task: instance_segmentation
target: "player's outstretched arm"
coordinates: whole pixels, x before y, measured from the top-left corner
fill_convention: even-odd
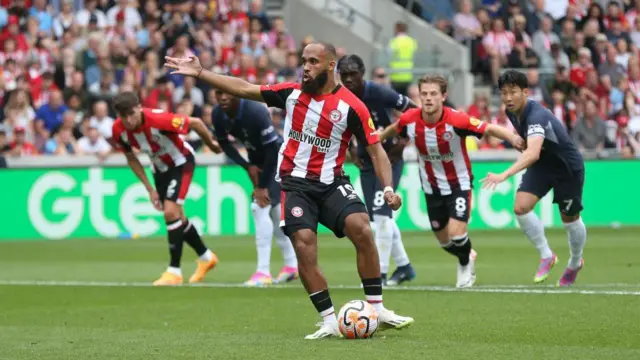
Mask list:
[[[395,137],[398,134],[397,127],[396,123],[394,123],[385,128],[379,135],[380,136],[380,140],[383,141],[389,138]]]
[[[222,150],[217,142],[213,139],[212,135],[208,130],[206,126],[203,121],[199,118],[189,117],[189,128],[195,131],[203,141],[214,153],[218,154],[222,152]]]
[[[500,183],[512,176],[534,164],[539,159],[544,140],[544,136],[535,135],[527,137],[527,148],[517,160],[506,170],[500,174],[488,173],[486,177],[481,182],[483,183],[483,187],[488,188],[495,188]]]
[[[179,74],[194,77],[202,80],[212,85],[213,87],[235,96],[252,100],[264,102],[261,93],[259,85],[252,84],[242,79],[223,75],[204,69],[195,55],[187,58],[181,58],[165,57],[165,62],[164,66],[173,70],[170,74]]]
[[[524,140],[520,136],[506,128],[498,125],[492,124],[488,124],[485,130],[485,134],[492,136],[511,143],[514,148],[520,151],[524,151],[525,144]]]
[[[385,199],[389,205],[393,210],[397,210],[401,205],[401,198],[394,193],[392,175],[392,170],[390,162],[386,153],[381,143],[377,142],[368,146],[366,148],[371,160],[378,178],[384,187],[384,193]]]
[[[150,195],[150,199],[154,207],[158,210],[162,210],[162,205],[160,202],[159,197],[155,189],[151,184],[145,172],[143,167],[138,158],[133,152],[125,152],[125,156],[127,160],[128,165],[134,173],[142,183]]]

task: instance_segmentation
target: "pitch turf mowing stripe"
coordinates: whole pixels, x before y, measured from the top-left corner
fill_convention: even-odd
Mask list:
[[[465,289],[458,289],[454,287],[440,286],[418,286],[385,288],[385,291],[419,291],[452,292],[495,293],[536,294],[562,294],[595,295],[640,296],[640,291],[624,290],[608,290],[596,289],[592,290],[584,289],[590,285],[584,285],[583,288],[553,288],[549,286],[507,285],[488,285]],[[113,282],[91,281],[42,281],[0,280],[0,286],[72,286],[117,287],[150,287],[153,285],[148,282]],[[242,284],[230,283],[202,283],[195,285],[183,285],[183,287],[233,288],[250,288]],[[330,285],[330,289],[361,289],[361,287],[356,285]],[[289,288],[298,288],[300,285],[271,285],[264,288],[284,289]],[[593,284],[599,287],[606,287],[608,284]],[[634,284],[626,284],[630,287],[637,287],[640,285]],[[613,286],[619,286],[622,284],[610,284]]]

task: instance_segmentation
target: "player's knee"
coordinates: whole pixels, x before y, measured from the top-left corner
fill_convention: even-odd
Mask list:
[[[459,221],[450,221],[448,225],[448,237],[450,240],[454,240],[459,239],[466,237],[466,236],[468,232],[468,228],[466,223]]]
[[[561,216],[562,222],[566,224],[571,223],[576,221],[580,218],[580,214],[579,213],[574,215],[569,215],[561,213]]]
[[[532,211],[533,208],[527,204],[515,203],[514,206],[514,213],[519,216],[522,215],[524,215]]]
[[[166,202],[164,206],[164,217],[166,222],[176,221],[177,220],[182,218],[182,210],[180,206],[174,203],[170,202]]]
[[[311,253],[315,252],[317,246],[317,242],[316,235],[313,231],[306,229],[295,231],[290,238],[294,247],[295,252],[297,253],[299,258],[306,259]]]
[[[375,246],[373,239],[373,233],[366,214],[363,217],[358,214],[352,214],[353,218],[348,223],[348,227],[345,228],[345,232],[357,248],[364,248],[368,246]]]

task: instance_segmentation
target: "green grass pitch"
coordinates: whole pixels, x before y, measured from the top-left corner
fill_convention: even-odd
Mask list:
[[[320,341],[303,340],[304,335],[312,333],[319,318],[299,282],[283,287],[252,289],[239,286],[255,269],[255,251],[251,237],[207,238],[206,242],[219,256],[220,264],[207,278],[204,286],[161,288],[147,286],[163,271],[167,263],[166,242],[160,238],[121,240],[84,240],[0,243],[0,359],[324,359],[640,359],[640,237],[637,229],[590,229],[585,256],[585,267],[573,288],[565,290],[554,287],[569,255],[564,231],[549,231],[549,240],[561,260],[546,283],[536,286],[531,283],[538,260],[537,252],[519,231],[471,232],[474,247],[477,251],[477,287],[469,291],[455,291],[455,258],[440,250],[431,232],[404,234],[405,244],[419,277],[406,288],[384,291],[385,306],[399,313],[415,317],[416,323],[406,330],[378,332],[372,340],[349,341],[336,339]],[[320,262],[329,280],[334,306],[338,308],[349,300],[363,298],[355,266],[355,252],[348,240],[320,237]],[[195,267],[193,251],[185,245],[183,268],[186,279]],[[272,254],[272,272],[278,272],[281,263],[278,247],[274,244]]]

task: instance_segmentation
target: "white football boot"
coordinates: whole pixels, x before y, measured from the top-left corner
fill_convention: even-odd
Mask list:
[[[399,330],[404,328],[414,323],[414,319],[410,317],[401,316],[396,314],[392,311],[385,308],[381,311],[378,312],[379,329],[382,331],[384,330],[393,329]]]
[[[342,336],[339,330],[337,320],[335,323],[329,324],[322,322],[315,324],[320,327],[317,331],[312,334],[305,336],[305,339],[309,340],[313,340],[325,338],[336,337],[340,337]]]
[[[457,267],[457,279],[456,288],[467,288],[472,287],[475,283],[476,279],[475,268],[475,261],[477,254],[472,249],[469,259],[469,263],[465,266],[458,264]]]

